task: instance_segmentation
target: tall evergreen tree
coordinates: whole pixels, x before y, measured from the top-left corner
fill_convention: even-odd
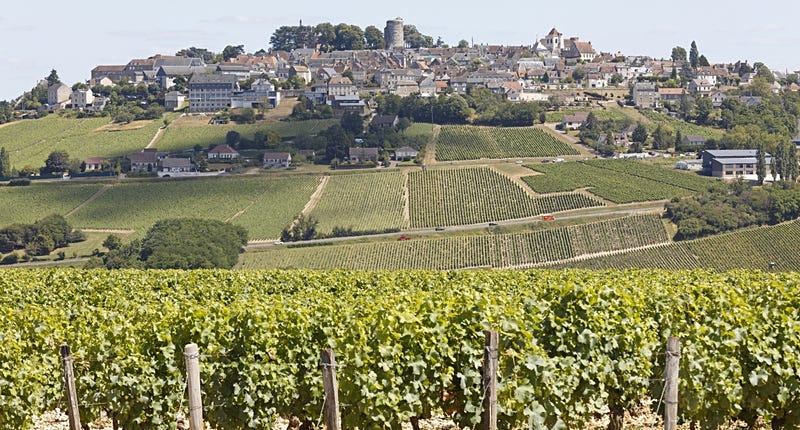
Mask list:
[[[692,41],[689,54],[689,60],[692,68],[695,69],[698,67],[699,61],[699,52],[695,41]]]
[[[12,174],[12,167],[10,163],[10,158],[9,154],[4,147],[0,147],[0,177],[10,177]]]
[[[682,135],[680,131],[681,130],[676,130],[674,147],[676,152],[680,150],[680,148],[682,141]]]
[[[798,173],[797,150],[793,143],[789,142],[787,145],[787,160],[786,162],[787,166],[788,180],[795,181],[797,180]]]
[[[763,184],[764,179],[766,176],[766,160],[763,148],[760,144],[757,150],[757,163],[756,172],[758,179],[758,183],[759,185]]]

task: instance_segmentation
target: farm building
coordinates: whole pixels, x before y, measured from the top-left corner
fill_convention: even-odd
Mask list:
[[[757,180],[757,175],[756,171],[757,163],[757,150],[753,149],[746,149],[744,150],[707,150],[702,152],[702,164],[704,174],[719,178],[728,179],[740,177],[747,180]],[[766,166],[770,165],[772,156],[768,153],[765,153]]]
[[[226,144],[215,147],[209,151],[207,157],[209,160],[213,159],[230,160],[238,158],[240,156],[239,152],[230,146]]]
[[[395,160],[411,159],[415,158],[420,152],[408,146],[403,147],[399,148],[395,151]]]

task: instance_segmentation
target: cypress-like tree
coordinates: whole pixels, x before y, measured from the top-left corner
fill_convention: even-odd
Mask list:
[[[757,149],[757,163],[756,172],[758,179],[758,183],[759,185],[763,184],[763,181],[766,176],[766,161],[764,152],[761,144]]]
[[[9,154],[5,149],[5,147],[0,147],[0,177],[10,177],[12,174],[12,167],[10,163],[10,158]]]

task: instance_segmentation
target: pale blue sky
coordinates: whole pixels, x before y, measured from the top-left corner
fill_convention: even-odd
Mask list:
[[[800,2],[771,0],[753,1],[731,0],[723,2],[676,0],[668,2],[642,1],[587,1],[544,2],[538,1],[454,2],[411,0],[384,3],[403,6],[377,6],[379,2],[361,0],[345,2],[311,0],[291,2],[241,0],[228,2],[208,1],[139,0],[134,2],[40,0],[34,1],[7,0],[0,9],[0,99],[10,99],[29,89],[54,67],[68,84],[89,79],[92,67],[102,64],[124,64],[132,58],[145,58],[158,53],[170,54],[189,46],[203,47],[218,52],[228,44],[244,44],[248,53],[267,48],[270,35],[280,25],[296,25],[301,18],[304,24],[348,22],[363,27],[374,25],[382,29],[386,20],[399,16],[434,38],[441,36],[449,45],[465,39],[481,43],[510,45],[531,44],[554,27],[566,35],[591,41],[598,51],[667,58],[674,45],[688,46],[695,39],[700,50],[711,62],[762,61],[775,70],[800,70],[800,25],[795,24],[800,14]]]

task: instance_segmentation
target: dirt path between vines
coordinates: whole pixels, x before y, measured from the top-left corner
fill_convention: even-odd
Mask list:
[[[108,191],[113,185],[105,185],[97,191],[92,195],[76,207],[74,208],[64,215],[65,218],[70,216],[92,202],[99,197]]]
[[[326,175],[322,177],[319,184],[307,203],[301,212],[304,216],[308,216],[314,209],[318,203],[329,181],[330,177]]]
[[[423,164],[428,165],[435,164],[436,162],[435,156],[436,150],[436,142],[439,136],[441,130],[441,126],[437,125],[434,128],[434,129],[430,140],[426,147],[425,155],[424,159]]]
[[[163,126],[165,127],[159,127],[155,135],[154,136],[145,148],[146,149],[154,147],[154,146],[158,141],[162,135],[167,126]]]

